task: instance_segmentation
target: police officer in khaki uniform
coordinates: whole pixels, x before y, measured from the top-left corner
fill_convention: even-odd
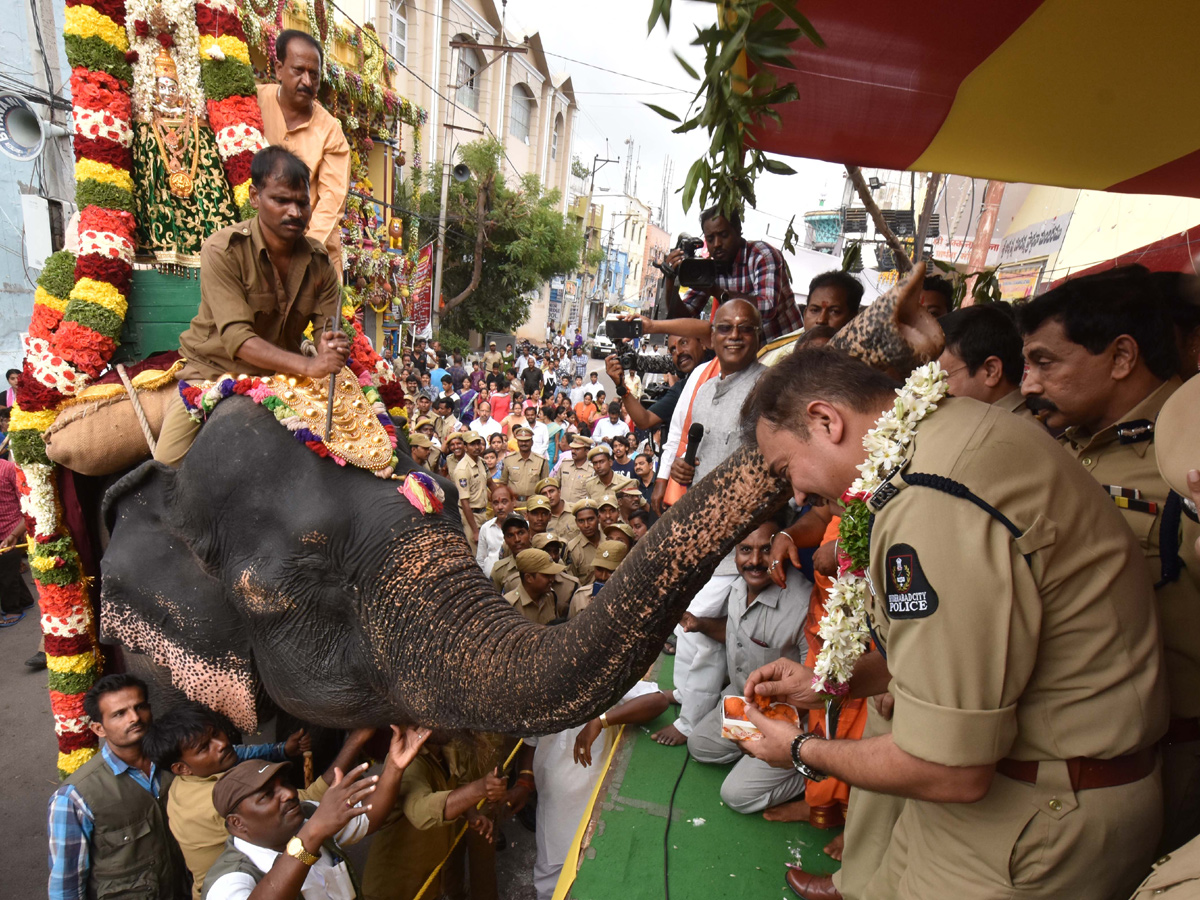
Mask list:
[[[539,482],[535,489],[537,493],[547,498],[550,502],[551,514],[547,530],[559,535],[568,541],[579,533],[572,513],[568,510],[561,493],[561,481],[555,477],[550,477]]]
[[[582,592],[590,596],[590,587],[583,586],[568,570],[556,575],[551,589],[556,597],[556,612],[559,617],[566,617],[576,593]],[[563,563],[562,557],[566,552],[566,543],[552,532],[534,535],[532,543],[535,549],[545,550],[555,563]]]
[[[496,341],[489,342],[488,350],[483,353],[482,358],[484,372],[489,374],[492,370],[494,365],[502,363],[503,359],[502,355],[497,349]]]
[[[491,577],[496,588],[503,593],[513,588],[519,576],[514,559],[522,550],[531,548],[531,536],[528,522],[519,512],[513,511],[507,515],[501,525],[505,547],[501,557],[494,566]]]
[[[531,534],[535,536],[547,532],[551,516],[551,505],[549,499],[539,494],[534,494],[525,501],[525,514],[530,526]]]
[[[1160,774],[1155,745],[1167,728],[1167,698],[1153,593],[1140,564],[1137,543],[1114,507],[1045,431],[1002,410],[967,398],[949,398],[920,421],[901,468],[868,500],[871,512],[868,616],[888,670],[871,685],[851,684],[856,693],[889,690],[894,699],[891,735],[857,741],[819,739],[750,711],[765,737],[745,748],[754,755],[814,777],[827,773],[871,791],[907,796],[883,860],[858,899],[1126,897],[1152,859],[1161,824]],[[810,348],[765,372],[748,402],[760,449],[771,471],[786,471],[796,499],[840,496],[858,474],[864,435],[896,400],[891,380],[838,351]],[[751,675],[747,690],[812,703],[811,672],[790,682],[792,662],[782,659]]]
[[[478,543],[479,527],[487,520],[486,509],[488,501],[489,475],[486,466],[480,458],[483,445],[482,437],[474,432],[467,432],[461,436],[466,446],[466,453],[455,469],[454,476],[458,488],[465,533],[473,554]]]
[[[435,473],[440,471],[444,461],[443,445],[436,436],[435,425],[431,417],[418,418],[413,428],[413,432],[423,435],[430,441],[432,449],[428,459],[428,468]]]
[[[594,474],[585,481],[585,490],[589,498],[598,502],[606,494],[614,496],[622,487],[635,482],[629,478],[614,471],[612,467],[611,450],[607,444],[600,443],[594,446],[587,454],[588,460],[594,468]]]
[[[1023,310],[1021,320],[1029,366],[1023,389],[1033,405],[1044,408],[1050,428],[1066,428],[1061,443],[1104,489],[1138,539],[1143,552],[1149,580],[1154,585],[1165,645],[1172,718],[1163,746],[1165,825],[1161,851],[1170,851],[1200,833],[1200,564],[1189,551],[1200,536],[1200,522],[1183,498],[1162,477],[1156,461],[1155,424],[1163,407],[1181,387],[1173,330],[1168,316],[1155,304],[1156,293],[1145,271],[1135,267],[1076,279],[1035,299]],[[1104,349],[1096,353],[1070,337],[1086,324],[1089,334],[1103,327]]]
[[[587,608],[611,575],[627,555],[627,549],[623,543],[614,541],[603,541],[596,550],[594,561],[595,579],[591,585],[583,588],[572,597],[567,617],[572,618]]]
[[[412,458],[423,468],[430,472],[434,471],[429,462],[434,450],[431,440],[423,434],[415,431],[408,436],[408,441]]]
[[[594,581],[593,561],[597,548],[603,539],[599,525],[598,506],[594,500],[586,499],[576,504],[572,511],[581,533],[567,543],[567,563],[571,572],[582,584],[587,585]]]
[[[519,583],[516,589],[510,590],[503,597],[531,622],[544,625],[556,618],[556,597],[552,589],[554,577],[565,570],[564,566],[554,562],[546,551],[529,548],[518,553],[515,561],[519,576]]]
[[[546,458],[532,452],[532,430],[524,425],[517,425],[513,430],[518,446],[518,452],[508,454],[504,459],[499,481],[509,486],[517,496],[518,501],[523,501],[536,493],[535,488],[538,482],[547,477],[549,467]]]
[[[570,456],[561,463],[558,474],[562,499],[566,506],[570,507],[589,496],[584,483],[594,474],[594,470],[587,458],[588,452],[593,446],[591,438],[581,435],[573,435],[569,444]]]

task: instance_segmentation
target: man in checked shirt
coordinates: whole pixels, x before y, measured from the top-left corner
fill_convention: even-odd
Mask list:
[[[755,304],[760,312],[764,334],[767,342],[797,330],[802,326],[802,314],[794,299],[784,259],[780,251],[762,241],[748,241],[743,237],[740,217],[735,211],[728,218],[715,206],[701,212],[700,222],[709,256],[718,265],[715,283],[693,287],[679,298],[673,275],[664,277],[669,317],[696,317],[705,309],[711,297],[719,305],[733,298],[745,299]],[[675,249],[668,256],[665,263],[674,270],[684,258],[683,250]]]

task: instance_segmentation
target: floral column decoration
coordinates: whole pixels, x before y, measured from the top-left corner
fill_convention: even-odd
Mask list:
[[[196,5],[196,22],[200,35],[201,80],[207,100],[207,112],[225,170],[243,219],[250,218],[255,214],[249,204],[250,164],[254,154],[267,145],[263,132],[264,126],[257,100],[256,84],[250,64],[249,49],[237,6],[230,0],[200,0]]]

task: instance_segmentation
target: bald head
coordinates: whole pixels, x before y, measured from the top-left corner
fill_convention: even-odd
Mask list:
[[[719,307],[713,317],[712,324],[713,349],[720,363],[722,375],[729,375],[747,368],[756,358],[759,347],[759,335],[761,331],[761,316],[755,304],[747,300],[736,298],[727,301]]]

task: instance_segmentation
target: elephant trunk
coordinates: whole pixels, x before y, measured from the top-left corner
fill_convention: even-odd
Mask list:
[[[421,623],[424,612],[409,610],[403,618],[416,623],[410,629],[400,624],[399,671],[414,674],[411,683],[398,685],[403,705],[419,723],[443,727],[531,734],[549,733],[584,722],[613,705],[648,669],[687,606],[736,543],[783,506],[790,495],[786,484],[770,476],[758,452],[742,449],[693,487],[641,540],[586,610],[562,626],[546,627],[531,624],[500,599],[469,556],[461,536],[441,535],[430,548],[438,560],[428,563],[441,573],[436,592],[425,591],[422,603],[430,603],[432,616]],[[398,573],[399,578],[412,581],[398,595],[421,584],[419,574]],[[412,571],[411,559],[402,569]]]

